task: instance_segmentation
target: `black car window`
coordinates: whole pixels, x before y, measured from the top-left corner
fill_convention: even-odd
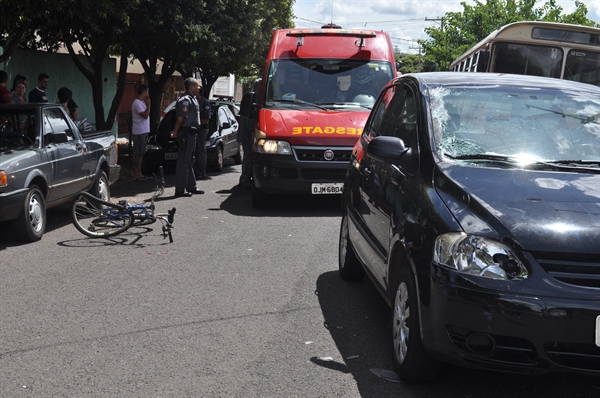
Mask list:
[[[167,131],[170,133],[175,127],[176,115],[176,111],[177,110],[173,109],[167,113],[160,123],[157,129],[159,131]]]
[[[231,105],[228,104],[228,107],[231,112],[234,116],[237,116],[239,114],[239,110],[235,106]]]
[[[211,132],[217,131],[219,123],[218,122],[219,116],[218,118],[220,106],[218,105],[214,105],[212,109],[212,112],[211,117],[209,123],[209,128]]]
[[[394,96],[397,86],[394,85],[386,89],[373,109],[370,117],[369,124],[365,129],[365,133],[369,134],[372,138],[382,134],[382,129],[385,125],[384,119],[389,120],[390,116],[390,112],[389,112],[392,100]]]
[[[416,101],[414,93],[409,87],[405,85],[397,92],[396,97],[392,102],[392,113],[390,117],[390,122],[384,130],[383,135],[394,136],[402,139],[407,146],[415,147],[416,143],[416,132],[417,114]]]
[[[223,107],[220,107],[218,111],[219,128],[221,128],[222,127],[224,123],[228,123],[229,121],[227,117],[227,114],[225,110],[227,108]]]
[[[228,119],[231,126],[233,126],[236,122],[234,115],[231,112],[228,107],[223,107],[224,112],[226,115],[227,119]]]
[[[406,162],[404,166],[406,172],[411,175],[416,175],[419,166],[418,157],[419,152],[417,134],[417,115],[416,98],[413,90],[407,85],[403,85],[398,88],[388,108],[388,120],[383,127],[381,135],[397,137],[403,140],[405,146],[409,148],[414,156],[410,157],[415,161]]]

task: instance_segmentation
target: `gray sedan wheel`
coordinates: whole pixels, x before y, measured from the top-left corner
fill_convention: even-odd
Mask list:
[[[24,202],[24,206],[20,215],[17,219],[14,220],[14,227],[16,235],[23,240],[31,242],[36,241],[41,239],[45,231],[46,223],[46,210],[45,199],[39,187],[32,184]]]
[[[110,199],[110,188],[108,178],[104,171],[100,171],[100,172],[94,185],[90,191],[91,194],[100,199],[109,203]]]

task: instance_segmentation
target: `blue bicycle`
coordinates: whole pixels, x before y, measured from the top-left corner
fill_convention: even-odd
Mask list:
[[[105,238],[117,235],[125,231],[132,226],[150,225],[158,220],[162,221],[162,238],[168,237],[170,242],[173,242],[171,231],[173,224],[176,207],[163,214],[156,214],[154,200],[164,193],[164,180],[162,167],[159,167],[160,173],[157,188],[150,200],[151,204],[131,204],[124,200],[114,203],[102,200],[87,192],[79,192],[74,199],[71,208],[72,222],[78,231],[91,238]]]

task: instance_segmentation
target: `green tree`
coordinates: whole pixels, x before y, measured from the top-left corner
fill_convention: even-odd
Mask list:
[[[579,24],[589,26],[598,26],[592,21],[586,18],[587,8],[581,1],[575,1],[576,9],[572,14],[562,15],[562,8],[556,4],[554,0],[550,0],[541,7],[536,9],[534,0],[490,0],[483,3],[477,0],[472,6],[462,1],[463,11],[446,13],[439,27],[429,27],[424,30],[431,39],[419,41],[423,48],[425,61],[438,65],[438,70],[448,70],[451,62],[495,30],[507,24],[520,21],[547,21]]]
[[[45,26],[50,12],[62,13],[72,6],[69,0],[42,1],[30,0],[2,0],[1,4],[2,16],[0,19],[0,45],[3,49],[3,53],[0,56],[0,62],[4,62],[11,57],[15,49],[21,46],[32,48],[37,48],[44,47],[45,42],[40,42],[36,37],[36,30],[41,26]],[[52,45],[57,46],[56,40]]]
[[[137,12],[138,0],[104,1],[100,2],[96,0],[84,0],[78,2],[78,6],[60,15],[54,15],[49,20],[48,27],[40,31],[48,30],[47,36],[52,37],[52,32],[59,32],[58,37],[65,44],[74,63],[90,83],[92,90],[92,96],[95,112],[96,128],[101,129],[111,129],[125,89],[125,81],[129,52],[128,48],[122,45],[122,39],[129,25],[129,15]],[[103,88],[104,82],[103,67],[111,52],[120,55],[120,72],[117,83],[117,90],[110,107],[108,114],[105,114],[103,99]],[[82,54],[87,58],[87,65],[82,62],[73,46],[79,44]]]
[[[123,37],[124,44],[134,57],[138,59],[142,66],[146,75],[151,101],[151,109],[150,118],[152,127],[158,123],[160,115],[160,105],[164,86],[181,64],[195,52],[199,51],[200,43],[207,40],[210,32],[207,8],[207,0],[202,1],[194,0],[145,0],[134,14],[130,15],[130,28]]]
[[[18,17],[0,19],[0,43],[5,51],[0,60],[7,59],[16,46],[54,50],[64,43],[72,57],[73,61],[92,85],[97,128],[111,128],[124,90],[128,56],[132,55],[140,61],[146,75],[151,99],[151,124],[158,123],[163,88],[176,69],[186,76],[202,67],[205,87],[208,91],[218,77],[232,73],[248,76],[261,75],[273,28],[294,26],[291,21],[293,0],[80,0],[74,8],[72,0],[37,1],[31,0],[2,0],[3,14]],[[103,64],[109,54],[121,54],[121,65],[116,95],[106,118],[102,102]],[[81,61],[78,51],[85,56],[87,61]],[[79,44],[81,50],[76,49],[75,44]]]
[[[269,0],[255,1],[221,0],[217,1],[213,0],[207,19],[210,23],[210,33],[205,41],[200,42],[198,48],[181,66],[180,71],[183,76],[190,75],[198,68],[202,69],[203,86],[207,96],[218,77],[234,74],[239,77],[260,76],[264,66],[266,54],[268,50],[273,29],[294,26],[291,20],[293,0]]]

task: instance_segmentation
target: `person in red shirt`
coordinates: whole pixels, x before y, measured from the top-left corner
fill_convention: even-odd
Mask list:
[[[5,71],[1,70],[0,71],[0,104],[9,104],[13,103],[13,101],[10,92],[6,87],[8,80],[8,75]]]

